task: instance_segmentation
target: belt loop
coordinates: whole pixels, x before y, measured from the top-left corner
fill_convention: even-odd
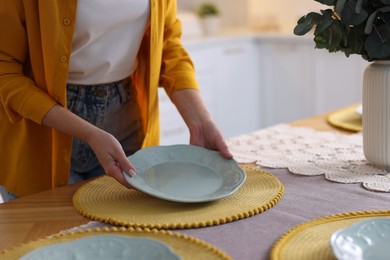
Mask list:
[[[75,85],[77,88],[77,94],[78,92],[76,103],[76,107],[75,105],[76,111],[81,111],[81,110],[83,106],[85,101],[85,97],[86,93],[85,94],[86,88],[80,85]]]

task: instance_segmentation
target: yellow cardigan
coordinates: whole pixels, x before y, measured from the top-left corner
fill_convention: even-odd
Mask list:
[[[0,151],[0,184],[20,197],[67,184],[70,164],[72,137],[42,125],[43,116],[57,103],[66,106],[66,85],[77,4],[77,0],[0,0]],[[159,115],[157,89],[158,85],[164,87],[169,96],[175,91],[186,88],[198,89],[191,60],[180,41],[181,25],[176,16],[176,0],[150,0],[150,22],[144,36],[138,56],[139,66],[133,77],[142,114],[145,136],[143,147],[159,144]]]

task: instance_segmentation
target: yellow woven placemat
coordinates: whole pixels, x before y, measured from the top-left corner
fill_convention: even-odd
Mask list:
[[[297,226],[284,234],[274,245],[269,256],[273,260],[288,260],[293,259],[306,260],[310,260],[314,259],[318,260],[329,259],[335,259],[330,243],[330,238],[333,233],[338,230],[349,226],[358,221],[359,221],[371,218],[384,217],[390,217],[390,210],[384,211],[371,211],[353,212],[333,215],[313,220]]]
[[[279,201],[283,194],[284,188],[280,181],[274,176],[268,173],[253,168],[243,167],[247,174],[247,178],[244,184],[236,193],[226,198],[215,201],[204,203],[181,203],[168,201],[156,198],[139,191],[127,189],[108,176],[104,176],[91,181],[83,185],[76,192],[73,198],[73,204],[77,211],[82,215],[92,220],[123,226],[128,226],[145,228],[168,229],[175,229],[194,228],[217,225],[249,217],[260,213],[272,207]]]
[[[330,114],[327,119],[329,124],[333,125],[333,126],[341,128],[345,130],[356,132],[362,131],[362,116],[357,113],[356,114],[356,110],[359,105],[355,105],[337,111]]]
[[[104,235],[108,234],[119,235],[134,237],[141,237],[145,238],[156,239],[170,246],[175,253],[181,257],[181,259],[231,259],[231,257],[211,244],[209,244],[202,240],[184,234],[174,233],[170,231],[133,228],[123,228],[109,228],[89,230],[66,234],[60,234],[20,245],[9,250],[3,251],[0,255],[0,259],[5,259],[9,260],[13,259],[17,259],[33,250],[58,243],[71,241],[89,236]]]

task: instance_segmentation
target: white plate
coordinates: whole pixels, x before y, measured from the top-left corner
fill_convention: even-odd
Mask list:
[[[98,235],[74,240],[69,242],[65,242],[42,247],[28,253],[19,259],[24,260],[36,259],[45,260],[50,260],[54,259],[58,260],[77,259],[91,259],[95,260],[118,259],[145,259],[158,260],[162,259],[167,260],[179,260],[180,258],[169,246],[157,240],[137,237],[131,237],[116,235]]]
[[[155,146],[142,149],[137,152],[133,155],[128,157],[131,162],[134,166],[137,174],[131,178],[125,174],[124,175],[127,181],[134,187],[152,196],[167,200],[179,202],[191,202],[189,203],[212,201],[226,197],[236,192],[242,185],[246,178],[245,173],[234,159],[224,159],[219,152],[209,150],[201,147],[190,145],[173,145],[171,146]]]
[[[384,218],[376,218],[358,222],[344,229],[336,231],[331,237],[331,246],[336,257],[343,260],[390,259],[390,219]]]

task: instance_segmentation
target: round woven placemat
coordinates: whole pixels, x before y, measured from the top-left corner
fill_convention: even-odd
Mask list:
[[[122,228],[100,229],[81,231],[75,233],[61,234],[30,242],[13,248],[9,250],[3,251],[0,255],[0,259],[17,259],[33,250],[58,243],[71,241],[89,236],[104,235],[108,234],[135,237],[141,237],[145,238],[156,239],[170,246],[175,253],[181,257],[181,259],[232,259],[229,255],[212,245],[207,243],[204,241],[184,234],[174,233],[169,231],[134,228],[126,228]]]
[[[390,210],[384,211],[370,211],[354,212],[332,215],[310,221],[297,226],[284,234],[274,245],[271,251],[270,256],[271,260],[289,260],[291,259],[308,260],[317,259],[315,260],[332,259],[336,259],[333,253],[330,243],[331,235],[338,230],[349,226],[358,221],[359,221],[371,218],[384,217],[390,217]]]
[[[336,127],[341,128],[345,130],[356,132],[362,131],[362,116],[355,112],[358,106],[359,105],[353,105],[355,106],[348,107],[334,112],[329,115],[327,119],[329,124],[330,124]]]
[[[175,229],[194,228],[217,225],[249,217],[260,213],[272,207],[279,201],[283,194],[284,188],[280,181],[274,176],[268,173],[253,168],[243,167],[247,174],[247,178],[244,184],[237,192],[230,196],[216,201],[201,203],[183,203],[167,201],[150,196],[142,192],[125,188],[110,177],[106,176],[100,177],[85,184],[78,189],[73,198],[73,204],[77,211],[82,215],[92,220],[123,226],[128,226],[145,228],[168,229]]]

